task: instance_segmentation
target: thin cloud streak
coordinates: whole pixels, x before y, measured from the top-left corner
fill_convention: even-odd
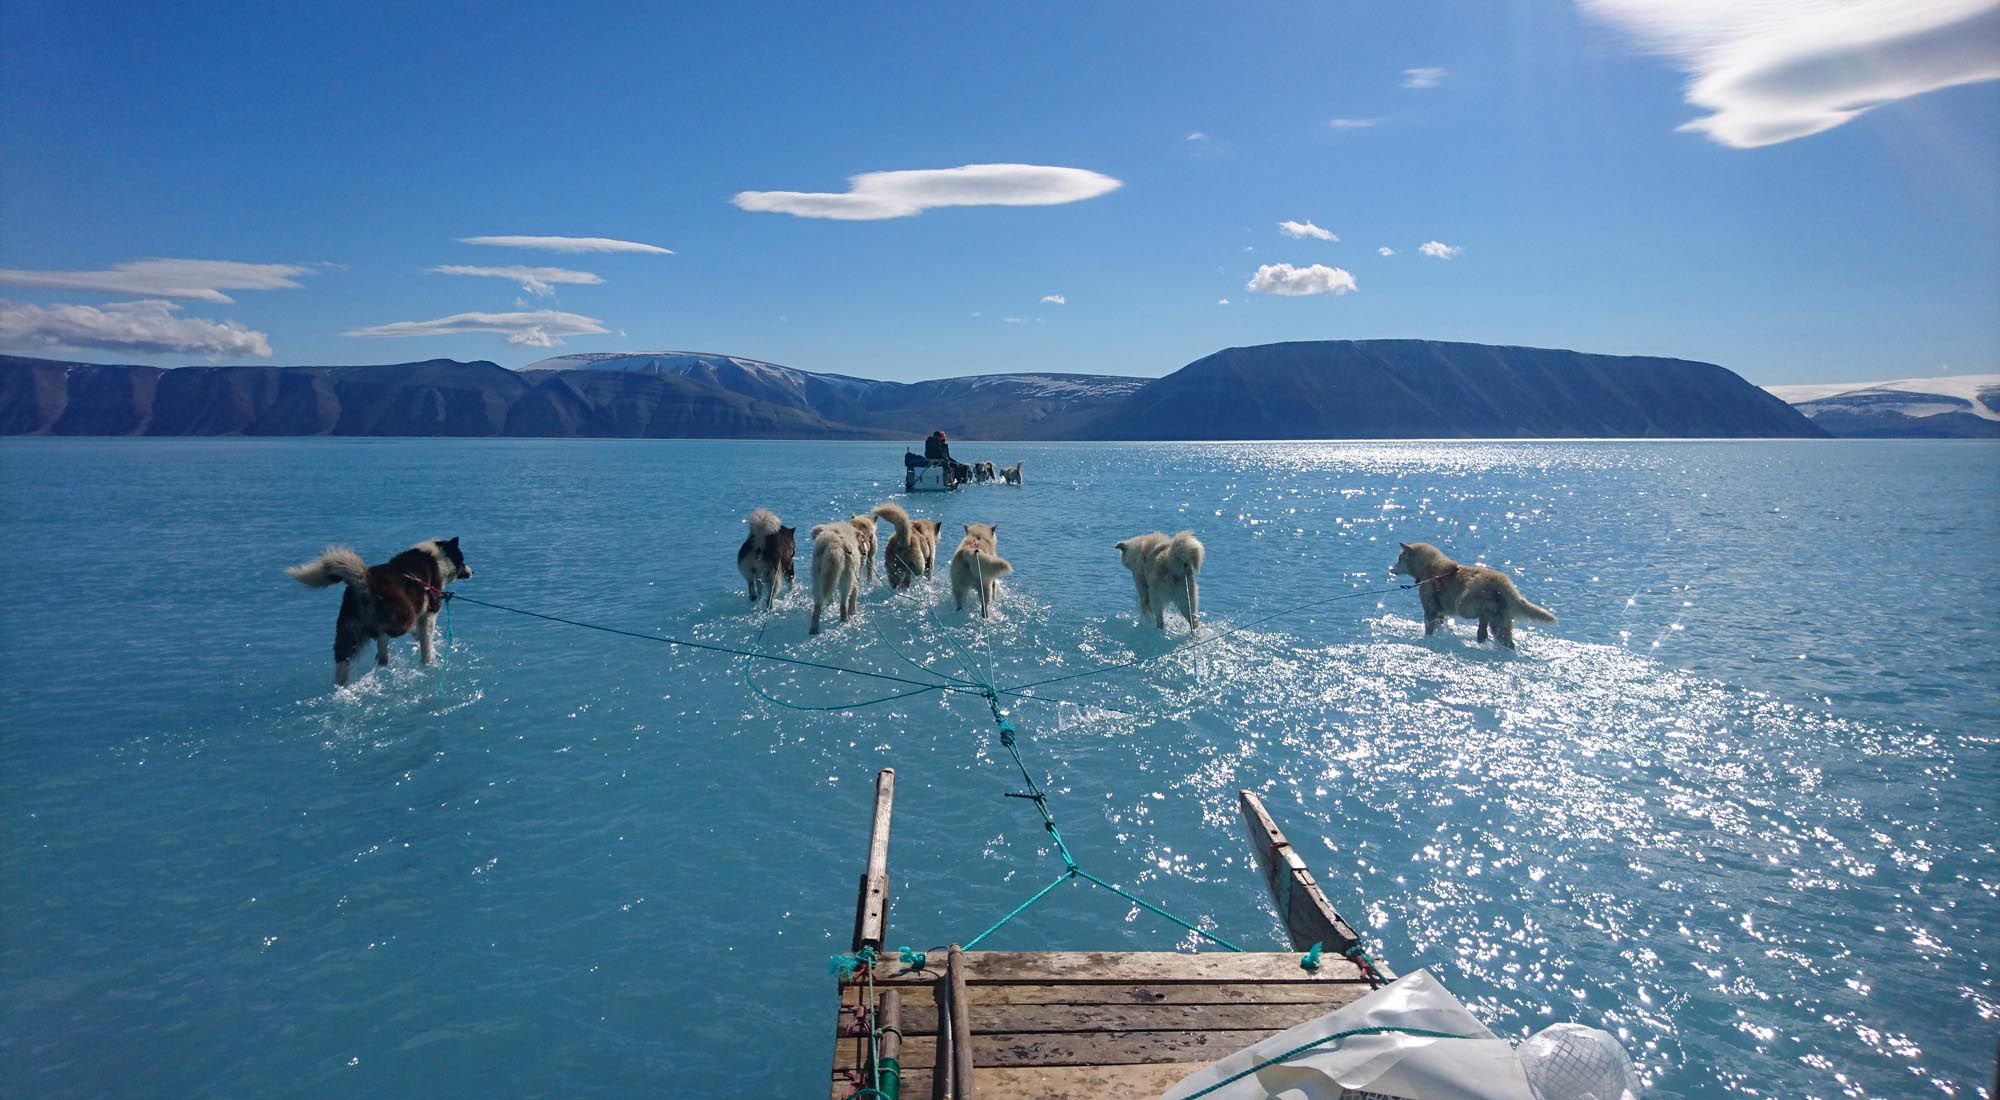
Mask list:
[[[82,291],[160,299],[181,299],[220,303],[235,302],[223,290],[266,290],[300,288],[295,277],[314,274],[314,267],[296,264],[272,264],[186,259],[154,258],[117,264],[108,269],[93,271],[40,271],[0,269],[0,285]]]
[[[1423,255],[1442,260],[1449,260],[1459,255],[1464,249],[1460,246],[1451,246],[1435,240],[1431,240],[1419,246],[1418,251]]]
[[[509,345],[535,347],[560,346],[566,337],[609,333],[600,320],[572,313],[550,310],[500,313],[468,312],[425,321],[402,321],[348,331],[342,335],[363,338],[397,338],[456,335],[468,333],[494,333],[503,335]]]
[[[932,208],[968,206],[1029,206],[1065,204],[1097,197],[1123,186],[1121,180],[1080,168],[1015,164],[974,164],[955,168],[862,173],[850,178],[848,192],[830,193],[779,191],[744,191],[733,197],[734,204],[745,211],[784,213],[799,217],[841,220],[880,220],[911,216]]]
[[[1310,238],[1330,242],[1338,242],[1339,238],[1331,232],[1308,221],[1287,220],[1279,223],[1279,228],[1285,235],[1297,239]]]
[[[1379,125],[1380,120],[1375,118],[1334,118],[1328,121],[1330,127],[1336,129],[1355,129],[1372,128]]]
[[[273,353],[266,334],[232,321],[213,321],[175,316],[183,307],[173,302],[156,300],[110,303],[101,307],[73,304],[42,306],[0,300],[0,347],[29,352],[90,349],[147,354],[188,354],[212,359],[249,357],[268,358]]]
[[[1044,295],[1040,299],[1041,303],[1060,305],[1066,305],[1067,300],[1065,295],[1059,294]]]
[[[1647,51],[1665,56],[1690,75],[1685,102],[1710,112],[1679,127],[1731,148],[1752,148],[1781,143],[1833,129],[1879,106],[1942,88],[2000,78],[2000,5],[1990,0],[1765,0],[1757,4],[1728,0],[1685,0],[1671,5],[1644,0],[1578,0],[1582,10],[1622,30]]]
[[[1447,69],[1440,67],[1413,67],[1404,70],[1401,86],[1407,89],[1428,89],[1437,87],[1447,75]]]
[[[516,282],[524,291],[537,296],[548,296],[554,293],[554,284],[583,285],[600,285],[605,281],[594,273],[562,268],[517,266],[489,267],[462,265],[440,265],[426,269],[427,273],[448,275],[503,278]]]
[[[477,245],[551,251],[565,253],[634,253],[668,255],[674,254],[674,250],[650,244],[600,237],[538,236],[477,236],[458,239],[461,243]]]

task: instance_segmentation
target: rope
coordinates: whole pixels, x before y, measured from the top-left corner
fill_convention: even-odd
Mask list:
[[[806,667],[898,683],[927,690],[940,690],[978,695],[983,693],[970,687],[928,684],[907,678],[807,660],[749,651],[715,644],[692,641],[663,635],[642,633],[508,606],[458,595],[457,599],[480,606],[524,616],[646,641]]]
[[[815,705],[795,704],[772,695],[757,685],[751,675],[754,662],[746,658],[741,667],[742,681],[751,691],[768,702],[786,709],[804,712],[830,712],[851,710],[887,702],[923,695],[933,691],[946,689],[949,685],[938,684],[864,700],[833,705]],[[767,656],[756,651],[761,642],[765,628],[761,626],[747,658]]]
[[[1209,1095],[1271,1066],[1279,1064],[1309,1050],[1350,1037],[1381,1034],[1406,1034],[1421,1038],[1444,1039],[1477,1039],[1483,1037],[1478,1035],[1451,1033],[1422,1028],[1388,1025],[1343,1030],[1298,1046],[1268,1059],[1182,1098],[1182,1100],[1192,1100]]]

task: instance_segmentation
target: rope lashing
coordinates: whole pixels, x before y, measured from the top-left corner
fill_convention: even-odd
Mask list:
[[[1280,1064],[1309,1050],[1355,1036],[1386,1034],[1405,1034],[1421,1038],[1442,1039],[1478,1039],[1484,1036],[1445,1032],[1413,1027],[1384,1025],[1344,1030],[1300,1045],[1259,1063],[1187,1096],[1182,1100],[1192,1100],[1209,1095],[1271,1066]]]
[[[922,951],[915,951],[907,946],[901,946],[899,950],[899,960],[911,969],[919,971],[923,970],[927,959],[926,953]]]
[[[1315,942],[1299,961],[1300,968],[1309,973],[1315,973],[1320,969],[1323,944]]]

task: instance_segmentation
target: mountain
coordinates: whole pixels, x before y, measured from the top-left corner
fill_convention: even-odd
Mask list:
[[[1442,342],[1387,340],[1290,343],[1224,350],[1160,379],[1050,373],[1012,373],[901,383],[811,372],[739,357],[683,352],[562,355],[514,372],[490,362],[429,361],[377,366],[244,366],[172,368],[85,364],[0,355],[0,433],[76,435],[336,435],[913,439],[939,427],[958,439],[1215,439],[1812,436],[1825,434],[1806,417],[1722,367],[1687,361]]]
[[[571,354],[542,360],[522,369],[525,374],[611,371],[680,376],[847,424],[920,438],[938,427],[955,436],[992,439],[1065,438],[1086,421],[1148,383],[1148,379],[1116,376],[1033,373],[985,375],[906,383],[818,373],[740,357],[701,352],[663,351],[657,352]]]
[[[2000,373],[1911,379],[1883,382],[1799,385],[1767,387],[1768,391],[1790,404],[1824,430],[1839,437],[2000,438]]]
[[[1784,403],[1720,366],[1674,359],[1596,355],[1569,351],[1413,340],[1367,340],[1281,343],[1220,351],[1147,385],[1083,428],[1084,436],[1103,439],[1193,439],[1668,437],[1820,436],[1823,432]]]

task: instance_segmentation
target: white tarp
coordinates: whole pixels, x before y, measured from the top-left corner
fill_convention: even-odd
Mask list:
[[[1429,1038],[1395,1032],[1349,1036],[1263,1068],[1209,1095],[1216,1100],[1338,1100],[1351,1090],[1407,1100],[1535,1100],[1521,1058],[1510,1043],[1494,1035],[1425,970],[1418,970],[1336,1011],[1269,1038],[1210,1065],[1169,1090],[1164,1100],[1179,1100],[1278,1055],[1337,1032],[1370,1027],[1398,1027],[1469,1036],[1474,1038]]]

